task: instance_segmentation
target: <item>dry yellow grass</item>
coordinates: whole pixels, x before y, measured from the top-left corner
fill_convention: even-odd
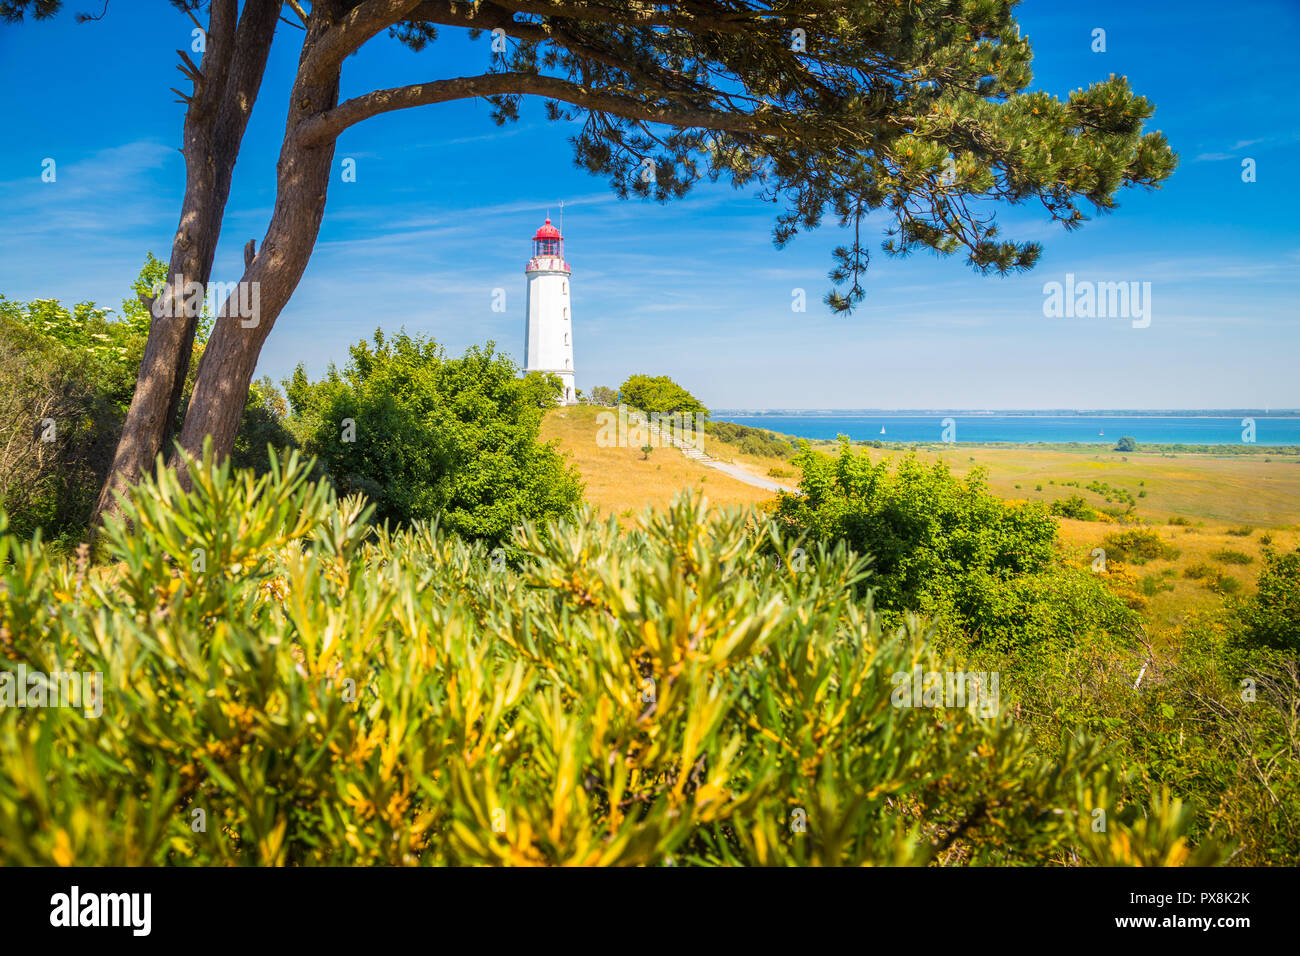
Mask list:
[[[1191,614],[1221,606],[1228,595],[1212,587],[1214,577],[1190,578],[1184,572],[1197,566],[1206,566],[1236,580],[1240,589],[1234,593],[1241,596],[1253,593],[1266,546],[1278,551],[1294,549],[1300,542],[1300,533],[1295,530],[1256,530],[1247,536],[1229,534],[1231,525],[1205,525],[1189,526],[1153,526],[1148,528],[1179,552],[1177,557],[1154,559],[1142,564],[1122,563],[1122,568],[1139,580],[1147,577],[1160,588],[1147,595],[1146,617],[1155,630],[1174,629]],[[1105,536],[1133,528],[1128,526],[1061,519],[1060,539],[1064,548],[1078,563],[1088,565],[1093,548],[1105,548]],[[1246,564],[1227,563],[1213,556],[1222,551],[1238,552],[1251,558]]]
[[[584,406],[555,409],[546,415],[541,430],[542,441],[557,441],[560,449],[570,457],[586,485],[585,500],[602,512],[626,517],[640,512],[647,504],[659,508],[667,506],[675,494],[683,490],[702,490],[713,507],[747,506],[772,499],[772,493],[746,484],[717,470],[688,459],[679,449],[664,447],[655,449],[646,459],[639,448],[601,447],[597,445],[597,415],[602,409]]]

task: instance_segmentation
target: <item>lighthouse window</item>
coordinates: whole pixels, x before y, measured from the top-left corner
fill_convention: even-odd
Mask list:
[[[565,332],[564,337],[564,344],[566,345],[570,344],[569,341],[569,334]]]
[[[568,292],[567,281],[562,281],[562,294],[567,296]]]
[[[566,322],[568,320],[569,316],[567,307],[563,307],[563,318]]]

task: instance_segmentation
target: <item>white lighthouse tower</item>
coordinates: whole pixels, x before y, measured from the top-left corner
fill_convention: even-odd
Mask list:
[[[525,269],[527,280],[526,311],[525,370],[552,373],[559,376],[563,384],[562,404],[577,404],[574,380],[570,280],[570,268],[564,258],[563,237],[548,217],[533,237],[534,252]]]

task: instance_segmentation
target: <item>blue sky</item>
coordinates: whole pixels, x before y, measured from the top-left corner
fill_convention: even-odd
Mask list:
[[[747,192],[707,184],[671,204],[615,199],[605,182],[574,167],[565,126],[546,122],[538,103],[526,103],[521,122],[498,129],[480,101],[388,113],[354,127],[341,137],[335,160],[356,159],[357,182],[333,181],[316,255],[263,350],[259,373],[281,378],[300,361],[315,375],[378,326],[430,334],[453,352],[490,339],[518,361],[523,351],[524,275],[532,232],[561,201],[573,283],[577,385],[617,385],[630,373],[670,374],[715,408],[1179,408],[1300,407],[1300,199],[1300,124],[1296,101],[1300,7],[1291,0],[1242,4],[1026,1],[1018,17],[1035,50],[1035,87],[1060,95],[1117,72],[1158,105],[1154,122],[1181,155],[1180,168],[1161,191],[1121,193],[1119,210],[1067,235],[1027,206],[1002,212],[1003,234],[1045,242],[1043,260],[1023,278],[978,277],[959,260],[920,254],[902,261],[874,255],[864,304],[849,317],[832,316],[821,303],[832,248],[846,237],[831,224],[778,252],[770,243],[774,209]],[[111,3],[105,20],[78,25],[72,15],[98,2],[70,0],[55,21],[0,27],[0,98],[6,142],[0,153],[0,292],[14,299],[48,297],[118,306],[148,250],[166,260],[182,197],[181,108],[167,88],[178,85],[175,49],[189,46],[191,23],[160,0]],[[245,241],[263,236],[273,202],[275,166],[300,33],[282,25],[237,168],[213,280],[237,280]],[[345,66],[343,97],[371,89],[483,71],[489,43],[447,28],[438,42],[419,54],[384,39],[370,45]],[[1151,282],[1151,324],[1137,329],[1125,318],[1045,318],[1043,285],[1069,273],[1084,281]],[[1241,182],[1242,159],[1256,160],[1257,182]],[[57,182],[40,181],[45,157],[57,161]],[[491,311],[494,288],[507,290],[506,313]],[[790,310],[795,288],[807,290],[807,312]],[[1095,28],[1106,30],[1106,53],[1091,52]]]

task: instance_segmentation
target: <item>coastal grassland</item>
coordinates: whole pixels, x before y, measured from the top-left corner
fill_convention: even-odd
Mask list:
[[[1231,598],[1253,594],[1264,549],[1287,551],[1300,544],[1300,456],[1263,454],[1245,455],[1122,453],[1099,449],[1044,449],[1028,446],[958,446],[951,448],[920,447],[915,454],[924,461],[946,461],[956,475],[965,475],[978,465],[987,471],[990,492],[1010,501],[1037,501],[1048,504],[1077,494],[1098,511],[1109,508],[1123,512],[1128,506],[1116,491],[1122,488],[1134,501],[1129,518],[1147,527],[1173,550],[1141,564],[1108,556],[1108,573],[1140,608],[1154,639],[1162,641],[1195,616],[1219,610]],[[1106,537],[1138,525],[1112,521],[1085,521],[1060,518],[1059,543],[1068,560],[1090,568],[1095,548],[1107,549]],[[868,448],[872,460],[907,455],[907,448]],[[1214,557],[1225,551],[1237,551],[1251,559],[1237,565]]]
[[[1221,608],[1229,600],[1255,593],[1256,581],[1266,550],[1285,552],[1300,546],[1300,533],[1295,530],[1253,530],[1247,537],[1231,533],[1242,529],[1233,526],[1208,524],[1188,526],[1153,525],[1148,529],[1172,549],[1172,553],[1140,563],[1107,558],[1107,573],[1125,581],[1127,590],[1135,594],[1153,635],[1167,635],[1197,614]],[[1106,549],[1108,536],[1123,528],[1118,525],[1059,518],[1059,541],[1069,560],[1091,567],[1093,548]],[[1224,560],[1227,551],[1248,559]]]
[[[1300,544],[1300,456],[1260,451],[1254,454],[1115,452],[1103,447],[918,446],[914,453],[924,462],[946,461],[955,475],[965,476],[978,465],[987,471],[989,490],[1002,499],[1050,503],[1077,495],[1095,510],[1125,511],[1131,498],[1130,524],[1112,519],[1089,521],[1059,518],[1059,545],[1064,561],[1091,568],[1094,548],[1107,548],[1107,537],[1133,527],[1146,527],[1168,546],[1164,556],[1138,563],[1111,555],[1107,564],[1107,581],[1140,608],[1153,638],[1163,644],[1185,623],[1200,614],[1217,612],[1234,598],[1252,595],[1265,549],[1288,551]],[[542,427],[541,439],[558,441],[586,482],[586,500],[602,512],[626,517],[649,505],[664,507],[680,489],[702,489],[714,507],[770,503],[773,495],[690,460],[673,448],[658,448],[645,460],[638,448],[600,448],[596,442],[598,408],[582,406],[549,411]],[[712,456],[764,477],[774,470],[791,475],[777,480],[795,486],[799,470],[787,459],[748,454],[735,445],[707,435],[704,448]],[[900,459],[911,452],[911,446],[887,444],[881,448],[857,444],[875,463],[885,458]],[[834,442],[811,442],[813,448],[831,453],[838,447]],[[1215,556],[1234,551],[1250,560],[1226,561]]]
[[[1273,529],[1294,527],[1300,520],[1300,456],[1280,454],[1222,455],[1207,453],[1165,454],[1144,451],[1121,453],[1102,448],[1044,449],[1026,445],[958,446],[919,446],[916,453],[922,460],[946,460],[955,474],[964,474],[979,464],[988,470],[990,490],[1004,498],[1048,503],[1078,493],[1096,508],[1123,506],[1117,497],[1108,504],[1104,494],[1088,489],[1090,483],[1125,490],[1135,499],[1135,512],[1141,519],[1163,522],[1179,516],[1212,525],[1231,524]],[[874,461],[880,456],[906,454],[906,445],[895,448],[869,449]]]
[[[1097,509],[1124,509],[1128,502],[1087,486],[1122,490],[1134,501],[1133,516],[1160,525],[1171,519],[1187,519],[1197,531],[1210,535],[1245,525],[1264,531],[1294,531],[1300,521],[1300,456],[1259,450],[1253,454],[1177,453],[1144,451],[1121,453],[1097,446],[963,445],[889,445],[879,448],[857,444],[875,462],[884,457],[901,458],[913,449],[922,462],[946,461],[955,475],[964,476],[978,465],[987,471],[990,491],[1008,500],[1053,502],[1077,494]],[[587,500],[602,510],[618,512],[666,503],[677,489],[701,485],[715,504],[740,504],[766,500],[772,496],[691,461],[672,449],[657,449],[644,461],[638,449],[598,448],[596,441],[598,407],[579,406],[549,411],[542,428],[542,440],[558,440],[562,449],[570,453],[588,488]],[[765,477],[774,469],[790,475],[777,480],[796,485],[798,470],[786,459],[744,453],[737,445],[706,436],[705,449],[710,455]],[[837,447],[835,442],[810,442],[813,449],[830,452]]]

